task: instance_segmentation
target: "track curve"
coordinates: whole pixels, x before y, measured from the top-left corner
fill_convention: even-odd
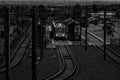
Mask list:
[[[73,75],[77,68],[76,62],[75,62],[73,58],[70,54],[68,49],[67,46],[65,46],[61,45],[63,46],[58,46],[58,48],[59,54],[63,61],[63,69],[62,69],[57,73],[50,78],[46,79],[47,80],[65,80],[69,78],[69,77]]]
[[[13,54],[14,55],[10,57],[10,69],[14,68],[16,65],[20,63],[24,56],[27,49],[30,44],[31,38],[31,27],[30,29],[26,35],[25,35],[23,39],[19,44],[17,48],[15,50]],[[23,46],[25,44],[27,46],[23,47],[24,48],[25,48],[24,52],[20,55],[19,56],[19,61],[17,58],[15,62],[15,58],[18,54],[16,53],[18,52],[21,47],[22,49],[22,44]],[[4,72],[5,70],[6,72],[5,66],[6,64],[4,62],[4,64],[0,66],[0,73]],[[28,39],[28,40],[27,41],[27,39]],[[28,44],[26,44],[26,43],[27,43]],[[20,59],[20,57],[21,57],[21,58]]]

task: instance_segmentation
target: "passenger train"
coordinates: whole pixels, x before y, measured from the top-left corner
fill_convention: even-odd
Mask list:
[[[57,38],[62,39],[67,39],[66,26],[62,23],[58,22],[53,24],[55,29],[55,39],[59,39]]]

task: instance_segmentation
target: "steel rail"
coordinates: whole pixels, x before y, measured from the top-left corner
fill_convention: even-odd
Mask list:
[[[117,57],[119,56],[116,56],[112,55],[115,57],[113,57],[109,55],[110,53],[113,54],[110,50],[106,50],[106,55],[119,65],[120,65],[120,58]],[[104,53],[104,50],[97,46],[92,46],[97,49],[102,53]],[[108,55],[108,53],[109,53],[109,54]],[[117,60],[116,61],[116,59],[117,59]]]
[[[11,64],[14,59],[18,51],[21,47],[24,42],[29,35],[31,31],[31,28],[30,31],[29,29],[27,33],[18,45],[16,49],[14,50],[13,54],[10,58],[10,62]],[[0,73],[6,71],[4,70],[3,70],[6,64],[5,62],[4,64],[0,66]]]
[[[57,52],[60,63],[59,71],[55,74],[45,80],[52,80],[59,75],[65,70],[65,63],[64,59],[60,53],[60,49],[59,51],[58,47],[57,45]]]
[[[13,58],[13,60],[10,65],[10,69],[12,69],[16,67],[23,59],[28,48],[30,44],[31,39],[30,41],[29,39],[29,43],[28,41],[26,48],[25,46],[25,49],[22,54],[23,55],[19,56],[20,57],[15,60]],[[0,69],[0,73],[5,72],[6,71],[5,67],[4,67]],[[16,56],[15,55],[15,57],[16,57]]]
[[[63,80],[65,80],[72,76],[75,72],[77,68],[77,66],[75,60],[74,61],[73,56],[71,56],[69,51],[66,46],[59,46],[59,50],[58,48],[59,52],[60,56],[61,55],[64,60],[64,65],[65,63],[64,70],[61,70],[61,71],[56,74],[58,75],[54,74],[57,76],[55,76],[51,79],[46,79],[49,80],[60,80],[58,79]],[[62,53],[65,51],[67,53]]]
[[[21,60],[20,58],[18,62],[16,62],[12,67],[11,65],[10,69],[16,68],[15,67],[22,62],[25,55],[29,49],[29,47],[31,43],[31,40],[33,39],[29,40],[29,42],[28,42],[26,47],[24,51],[22,57],[21,55]]]
[[[106,47],[107,51],[106,49],[106,55],[109,57],[118,64],[120,65],[120,55],[116,54],[115,51],[112,50],[108,47]],[[88,31],[87,33],[91,35],[89,36],[91,36],[95,38],[100,42],[102,43],[105,42],[100,39],[100,37],[99,39],[97,35],[97,38],[95,34],[95,37],[94,34]],[[94,47],[100,50],[101,52],[102,50],[102,54],[104,52],[103,47],[103,46],[94,45],[93,47]],[[89,42],[87,42],[91,44],[93,43]]]
[[[101,42],[104,42],[104,40],[103,40],[99,37],[88,31],[86,32]],[[106,42],[106,44],[111,44],[108,42]],[[85,29],[83,28],[81,29],[85,31]]]
[[[68,53],[69,53],[69,57],[70,56],[73,63],[74,67],[73,71],[67,76],[66,77],[65,79],[67,79],[73,75],[76,71],[76,70],[80,69],[76,66],[78,66],[74,56],[71,54],[70,53],[70,52],[67,46],[65,44],[65,47]]]
[[[87,33],[98,40],[99,42],[104,43],[104,41],[100,38],[92,33],[88,31],[87,32]],[[116,54],[116,52],[112,50],[108,47],[106,45],[106,49],[107,49],[114,54],[120,58],[120,55]],[[108,44],[111,44],[107,42],[105,42]],[[82,30],[84,30],[83,28]],[[90,44],[91,44],[91,43],[90,42]]]

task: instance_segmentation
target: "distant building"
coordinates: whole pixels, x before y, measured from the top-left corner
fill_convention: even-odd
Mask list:
[[[97,17],[104,18],[104,11],[100,11],[102,12],[92,13],[89,14],[93,17]],[[106,18],[112,18],[115,14],[115,12],[106,12]]]
[[[88,19],[91,20],[91,19],[94,20],[99,19],[97,20],[101,22],[102,21],[103,23],[104,19],[104,11],[99,11],[101,12],[94,13],[90,13],[91,17]],[[116,20],[114,16],[115,16],[115,12],[111,12],[113,11],[109,12],[111,11],[107,12],[106,13],[106,18],[108,22],[115,22],[115,20]]]
[[[113,18],[113,17],[115,14],[115,12],[106,12],[106,18]],[[104,18],[104,12],[102,11],[103,12],[98,12],[97,14],[100,18]]]

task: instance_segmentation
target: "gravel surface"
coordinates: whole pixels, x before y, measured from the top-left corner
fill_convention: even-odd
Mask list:
[[[109,48],[115,52],[116,52],[116,55],[117,53],[120,57],[120,44],[112,44],[107,46],[109,47]]]
[[[103,39],[104,39],[104,32],[102,28],[102,27],[92,25],[88,27],[88,31],[89,31],[94,34]],[[109,43],[111,39],[112,38],[117,38],[119,36],[118,33],[114,33],[114,36],[110,35],[106,35],[106,39]]]
[[[31,66],[30,62],[31,60],[28,56],[31,52],[31,50],[29,49],[26,54],[25,57],[24,57],[22,62],[14,68],[12,69],[10,75],[11,73],[11,79],[13,80],[17,80],[15,79],[20,80],[31,80],[32,76]]]
[[[53,49],[51,53],[51,49],[45,49],[44,60],[39,64],[38,65],[38,79],[40,80],[44,80],[49,77],[58,72],[59,68],[59,64],[60,66],[59,62],[58,57],[56,50],[57,49]]]
[[[45,49],[44,52],[44,56],[43,61],[37,60],[37,66],[38,80],[44,80],[54,74],[57,73],[57,72],[59,68],[59,62],[57,54],[56,49],[54,49],[53,48],[52,53],[50,49]],[[32,80],[32,72],[31,67],[32,69],[31,63],[31,59],[32,58],[28,57],[31,53],[32,52],[31,49],[29,49],[26,54],[21,63],[11,70],[10,75],[11,79],[14,80]],[[5,74],[6,73],[0,73],[0,80],[4,80]]]
[[[15,49],[18,45],[21,40],[22,40],[23,36],[21,38],[13,42],[15,44],[11,44],[10,47],[11,51],[10,49],[10,56],[12,56]],[[0,56],[0,65],[2,65],[5,61],[5,55],[3,54],[3,48],[1,48],[2,50],[0,50],[0,53],[2,53],[2,56]],[[0,47],[4,47],[4,44],[1,46]]]
[[[92,25],[88,29],[92,33],[98,36],[98,37],[100,37],[100,38],[105,39],[103,37],[104,37],[103,34],[104,33],[103,30],[101,29],[101,27]],[[116,54],[120,55],[120,44],[110,44],[110,45],[108,45],[109,48],[112,49],[113,51],[116,52]],[[111,38],[113,39],[113,38],[115,38],[115,36],[109,35],[106,36],[106,39],[107,41],[110,42]],[[118,31],[118,32],[120,32]],[[119,29],[118,29],[119,30]]]
[[[117,64],[109,58],[107,56],[107,60],[105,62],[103,59],[103,53],[99,52],[98,50],[91,46],[89,46],[87,52],[84,48],[86,47],[84,46],[69,46],[69,49],[72,54],[76,57],[79,67],[79,70],[77,70],[76,74],[68,80],[120,80],[120,65]]]

